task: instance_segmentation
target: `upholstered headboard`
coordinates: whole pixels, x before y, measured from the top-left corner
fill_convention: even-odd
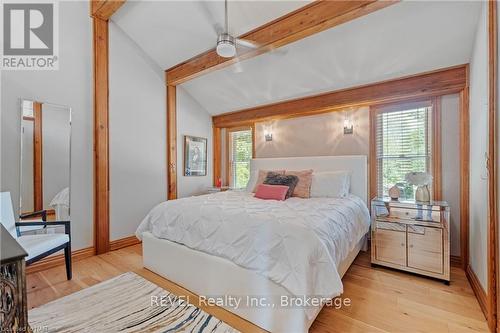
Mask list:
[[[297,170],[312,169],[319,172],[330,171],[351,171],[351,187],[350,192],[361,198],[368,204],[367,197],[368,186],[367,181],[367,157],[363,155],[352,155],[350,156],[323,156],[301,157],[279,158],[256,158],[251,160],[251,168],[252,172],[259,169],[268,170],[276,169]]]

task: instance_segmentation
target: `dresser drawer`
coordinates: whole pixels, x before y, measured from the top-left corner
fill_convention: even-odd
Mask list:
[[[414,268],[435,273],[443,273],[443,229],[419,226],[408,226],[408,266]]]
[[[398,207],[391,207],[389,213],[389,218],[401,219],[406,220],[416,220],[423,221],[441,223],[441,215],[439,211],[433,210],[430,208],[425,208],[421,210],[421,218],[418,217],[419,213],[417,209],[406,208]]]
[[[377,231],[378,230],[382,229],[385,230],[389,230],[406,232],[406,225],[404,224],[390,222],[382,221],[378,221],[377,219],[376,224]]]
[[[375,255],[377,260],[385,262],[402,266],[406,266],[406,231],[391,230],[385,229],[381,229],[377,227],[377,229],[375,232],[376,254]],[[391,224],[398,225],[393,223],[388,223]]]

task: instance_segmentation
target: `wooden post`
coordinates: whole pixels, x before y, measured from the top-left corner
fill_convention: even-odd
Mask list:
[[[108,65],[108,21],[93,17],[93,24],[94,46],[94,241],[97,255],[109,251],[109,98]]]
[[[109,54],[108,50],[109,44],[108,20],[125,2],[125,0],[92,0],[90,3],[90,15],[93,19],[93,62],[94,66],[93,70],[94,116],[94,242],[95,250],[97,254],[108,252],[110,248],[109,231],[109,66],[108,68]]]
[[[177,198],[177,139],[176,116],[176,86],[168,85],[167,88],[167,154],[167,166],[168,168],[167,175],[168,189],[167,187],[168,200],[172,200]]]
[[[33,171],[34,207],[34,211],[39,211],[43,210],[43,150],[42,145],[43,145],[42,122],[42,103],[38,102],[33,102],[33,114],[34,118],[33,125]]]
[[[215,186],[218,179],[221,178],[221,128],[217,127],[213,127],[213,185]]]

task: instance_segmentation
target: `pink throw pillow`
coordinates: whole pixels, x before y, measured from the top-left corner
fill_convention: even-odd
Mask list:
[[[267,200],[277,200],[281,201],[285,200],[289,188],[288,186],[280,185],[275,185],[259,184],[256,191],[255,196],[257,198]]]

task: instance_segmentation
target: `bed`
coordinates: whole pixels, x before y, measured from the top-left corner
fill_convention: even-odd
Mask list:
[[[316,157],[252,159],[251,170],[287,169],[294,170],[312,169],[316,172],[329,171],[351,171],[350,195],[344,198],[314,198],[308,199],[292,198],[283,202],[255,199],[251,193],[240,191],[231,191],[164,202],[153,209],[142,222],[136,233],[143,241],[144,267],[180,285],[198,295],[215,296],[227,301],[229,296],[242,301],[237,307],[234,303],[225,302],[222,306],[228,310],[270,332],[307,332],[323,305],[296,306],[291,300],[305,300],[301,296],[308,295],[322,300],[342,294],[341,279],[361,249],[366,249],[366,237],[369,227],[369,218],[367,206],[367,167],[366,156],[324,156]]]

